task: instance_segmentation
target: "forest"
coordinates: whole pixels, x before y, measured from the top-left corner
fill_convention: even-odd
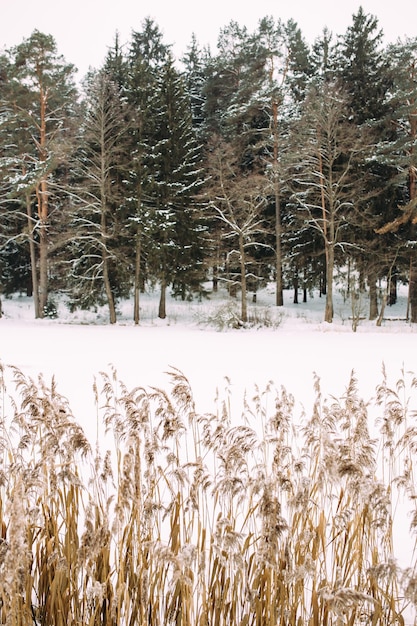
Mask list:
[[[177,60],[157,24],[148,17],[123,45],[116,34],[101,67],[91,69],[79,84],[75,79],[77,69],[60,55],[53,36],[35,30],[25,41],[0,53],[0,294],[3,299],[20,292],[32,296],[36,319],[54,315],[56,297],[63,297],[71,311],[107,305],[110,324],[117,322],[117,303],[131,297],[133,323],[140,324],[140,295],[150,286],[159,291],[159,318],[166,318],[167,290],[182,300],[206,297],[208,283],[213,291],[225,285],[231,298],[239,298],[242,323],[247,319],[248,292],[255,294],[268,281],[275,285],[275,306],[283,306],[283,289],[294,288],[294,299],[317,288],[325,298],[324,322],[332,323],[334,281],[342,282],[346,291],[369,294],[369,319],[375,319],[396,299],[398,282],[408,285],[408,321],[417,324],[417,169],[417,37],[386,44],[377,19],[360,8],[343,35],[326,30],[309,46],[296,22],[268,16],[260,20],[254,33],[234,20],[220,30],[216,52],[200,46],[194,35],[184,57]]]

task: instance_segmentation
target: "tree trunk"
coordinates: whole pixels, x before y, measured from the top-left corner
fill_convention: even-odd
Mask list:
[[[213,272],[213,278],[212,282],[213,292],[217,294],[218,288],[219,275],[220,255],[220,233],[216,232],[216,240],[215,257],[215,261],[212,268]]]
[[[43,318],[45,314],[48,298],[48,215],[49,210],[48,203],[48,194],[47,181],[43,178],[39,184],[36,192],[37,196],[38,213],[39,221],[39,281],[38,285],[39,309],[39,317]]]
[[[38,277],[36,263],[36,252],[34,238],[34,227],[31,212],[31,206],[30,195],[26,194],[26,209],[28,226],[29,240],[29,247],[31,267],[32,290],[34,302],[35,316],[36,319],[40,318],[39,288],[38,283]]]
[[[373,320],[377,319],[378,315],[378,308],[377,287],[375,274],[373,271],[368,273],[369,297],[369,320]]]
[[[410,265],[409,288],[410,319],[411,323],[417,323],[417,262],[415,258],[414,259],[415,254],[413,250],[411,253]]]
[[[279,191],[278,186],[278,182],[276,182],[275,196],[276,218],[276,230],[275,234],[276,242],[276,306],[283,306],[283,288],[282,265],[282,230],[281,215]]]
[[[390,306],[394,305],[397,301],[397,279],[396,270],[395,267],[391,275],[389,292],[388,301],[389,306]]]
[[[241,319],[244,324],[248,321],[247,304],[247,292],[246,269],[246,262],[244,244],[243,237],[241,234],[239,237],[240,263],[241,279]]]
[[[139,228],[137,228],[135,240],[135,266],[134,289],[134,324],[138,326],[140,319],[140,281],[141,275],[140,271],[141,259],[141,234]]]
[[[272,110],[273,128],[273,176],[274,188],[275,210],[275,235],[276,257],[276,306],[283,306],[283,290],[282,267],[282,222],[281,217],[280,194],[279,175],[278,158],[279,154],[278,111],[278,102],[273,102]]]
[[[105,289],[109,310],[110,324],[115,324],[117,320],[116,315],[116,309],[109,276],[108,259],[107,251],[105,249],[103,252],[103,277]]]
[[[293,281],[294,295],[293,302],[294,304],[298,304],[299,303],[298,299],[299,281],[298,271],[296,268],[294,275]]]
[[[320,291],[320,297],[327,294],[327,259],[325,258],[321,272]]]
[[[325,322],[332,323],[334,314],[333,299],[333,279],[334,265],[335,243],[335,235],[334,214],[331,206],[329,212],[330,218],[327,223],[325,242],[326,272],[326,287],[327,285],[326,293],[325,316]]]
[[[36,188],[39,223],[40,224],[39,237],[39,317],[43,318],[45,314],[48,297],[48,235],[47,233],[49,208],[48,203],[48,184],[46,178],[43,176]],[[47,107],[47,91],[42,88],[40,90],[40,115],[39,138],[39,157],[42,164],[47,160],[47,151],[46,147],[47,143],[46,117]]]
[[[103,279],[109,310],[110,325],[116,323],[116,311],[109,273],[109,265],[108,252],[106,246],[107,231],[106,212],[104,196],[102,196],[101,219],[102,254],[103,274]]]
[[[218,266],[214,264],[213,268],[212,287],[213,292],[216,293],[218,292]]]
[[[43,318],[45,314],[48,300],[48,265],[47,242],[47,224],[41,219],[39,230],[39,287],[38,291],[39,293],[39,317]]]
[[[376,326],[380,327],[382,324],[382,323],[384,316],[385,308],[387,300],[387,296],[386,293],[384,293],[381,304],[381,309],[377,319]]]
[[[326,293],[325,314],[324,321],[328,323],[332,323],[333,319],[334,310],[333,309],[333,279],[334,257],[334,249],[332,244],[328,243],[326,245],[326,253],[327,265],[326,278],[327,288]]]
[[[413,323],[417,323],[417,266],[416,251],[411,250],[410,263],[409,290],[410,321]],[[408,178],[409,196],[411,203],[417,198],[417,171],[413,163],[410,164],[408,171]],[[417,117],[415,114],[410,116],[410,134],[413,140],[413,146],[417,135]],[[416,229],[414,224],[412,227],[412,239],[415,239]]]
[[[335,232],[334,214],[333,197],[329,198],[328,214],[326,210],[326,201],[323,183],[321,183],[321,201],[323,220],[323,230],[326,265],[326,284],[327,288],[325,310],[325,321],[332,324],[334,311],[333,308],[333,280],[334,258]],[[320,174],[323,175],[323,167],[321,154],[319,151]],[[331,177],[329,183],[330,189],[332,186]]]
[[[323,224],[322,230],[324,239],[324,246],[325,256],[324,261],[325,267],[322,276],[322,284],[320,288],[321,294],[326,295],[326,301],[325,320],[328,321],[327,316],[330,311],[328,311],[328,302],[327,293],[329,265],[329,240],[327,234],[328,226],[328,221],[326,209],[326,198],[323,183],[323,165],[321,152],[319,149],[318,156],[320,179],[321,208],[322,212]],[[331,308],[333,311],[332,297],[330,298],[331,304]],[[331,280],[333,277],[333,267],[331,270]],[[331,313],[331,323],[333,314]],[[332,238],[330,240],[333,244]]]
[[[160,296],[158,313],[158,317],[161,319],[165,319],[166,317],[166,281],[164,277],[161,281],[161,289]]]

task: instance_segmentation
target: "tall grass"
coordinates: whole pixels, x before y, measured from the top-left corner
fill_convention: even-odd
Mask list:
[[[284,389],[271,385],[244,398],[243,413],[238,420],[232,415],[229,386],[219,394],[212,413],[198,414],[187,378],[175,368],[169,372],[169,388],[127,389],[114,370],[101,373],[94,386],[98,431],[104,426],[107,435],[90,443],[53,381],[48,386],[41,376],[36,382],[15,368],[1,367],[0,576],[0,623],[15,626],[34,624],[65,626],[127,625],[238,626],[317,626],[405,624],[405,616],[414,614],[417,603],[417,574],[413,558],[405,569],[396,564],[394,524],[397,498],[407,498],[411,515],[410,530],[401,522],[412,552],[417,521],[414,465],[417,449],[417,422],[412,407],[416,381],[403,371],[397,384],[390,388],[384,371],[372,407],[360,398],[353,375],[341,399],[323,397],[319,379],[315,379],[315,403],[310,415],[298,416],[294,398]],[[370,408],[377,414],[378,433],[370,422]]]

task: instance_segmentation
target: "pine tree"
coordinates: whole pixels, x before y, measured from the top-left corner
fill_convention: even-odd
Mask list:
[[[29,241],[32,272],[32,282],[36,317],[43,317],[47,308],[49,279],[49,258],[51,249],[59,244],[53,233],[53,226],[61,221],[60,208],[63,204],[58,199],[60,169],[67,160],[72,147],[68,140],[76,106],[76,91],[73,79],[75,69],[58,54],[54,38],[35,30],[30,37],[17,46],[8,51],[9,63],[7,73],[3,78],[2,109],[4,113],[3,122],[15,135],[16,141],[8,151],[7,170],[13,172],[11,182],[14,188],[14,196],[19,205],[18,212],[21,217],[24,206],[27,214],[27,237]]]
[[[382,44],[383,34],[378,25],[376,16],[366,14],[361,6],[357,13],[352,16],[352,24],[341,38],[337,47],[335,59],[335,75],[339,77],[349,96],[349,103],[353,120],[372,140],[376,144],[383,139],[386,132],[385,122],[387,111],[385,96],[391,85],[389,70]],[[351,222],[354,230],[352,237],[358,245],[351,249],[352,259],[360,274],[367,278],[371,294],[369,318],[375,318],[377,314],[376,289],[376,280],[380,278],[386,264],[384,260],[385,252],[381,239],[376,237],[374,230],[380,222],[380,217],[392,200],[390,192],[387,188],[386,182],[392,175],[391,169],[383,165],[375,156],[369,155],[367,161],[358,165],[361,174],[367,181],[367,186],[364,190],[363,199],[357,202],[355,220]]]

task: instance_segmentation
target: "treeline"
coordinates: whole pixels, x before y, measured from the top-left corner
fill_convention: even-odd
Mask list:
[[[417,37],[385,46],[377,18],[359,9],[345,33],[334,37],[326,28],[312,46],[307,44],[296,22],[264,17],[253,32],[233,21],[220,30],[216,52],[201,48],[194,36],[183,59],[175,59],[157,24],[148,18],[123,47],[117,37],[99,69],[90,70],[80,88],[75,81],[75,70],[58,52],[53,37],[36,31],[22,43],[0,55],[0,293],[6,295],[24,291],[33,296],[36,318],[50,314],[55,293],[65,294],[71,309],[108,304],[110,323],[116,322],[117,301],[133,296],[133,320],[139,324],[140,294],[148,284],[160,289],[159,317],[165,318],[167,288],[180,298],[202,297],[209,278],[215,291],[220,280],[225,282],[232,296],[240,292],[242,321],[247,319],[247,291],[255,291],[266,281],[276,281],[276,306],[283,306],[283,288],[293,285],[295,295],[317,288],[326,296],[325,321],[333,320],[333,286],[337,275],[350,293],[369,290],[370,320],[382,315],[384,306],[395,301],[398,280],[409,284],[409,320],[417,323],[416,192],[417,80]]]

